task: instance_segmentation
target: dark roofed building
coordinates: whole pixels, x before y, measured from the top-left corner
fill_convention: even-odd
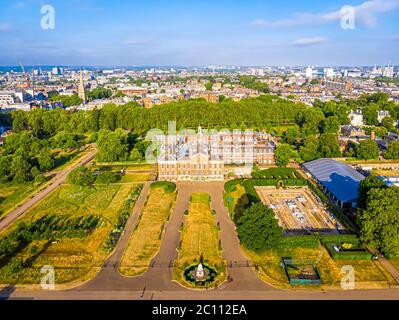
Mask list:
[[[337,203],[341,207],[349,207],[356,208],[359,194],[359,184],[365,177],[350,166],[332,159],[318,159],[304,164],[303,166],[322,187],[329,197]]]

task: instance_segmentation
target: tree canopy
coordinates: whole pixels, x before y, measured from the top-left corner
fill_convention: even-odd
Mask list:
[[[356,147],[356,157],[359,159],[366,160],[377,159],[379,155],[379,150],[377,142],[374,141],[370,139],[366,139],[368,140],[362,140]]]
[[[390,142],[387,149],[384,153],[384,156],[386,159],[399,160],[399,140],[397,141]]]
[[[86,167],[82,166],[79,166],[79,167],[75,169],[70,173],[69,174],[67,178],[68,182],[76,185],[83,186],[88,186],[92,184],[94,182],[95,178],[94,174]]]
[[[366,210],[361,210],[358,214],[358,221],[361,231],[361,239],[370,246],[378,248],[389,257],[399,257],[399,221],[398,217],[399,207],[399,188],[395,187],[390,187],[388,188],[373,188],[368,192]]]
[[[279,242],[283,234],[283,229],[279,226],[274,214],[273,210],[265,206],[261,203],[257,203],[246,209],[237,222],[237,228],[238,236],[242,244],[249,249],[255,251],[260,252],[273,247]]]
[[[293,147],[287,144],[281,144],[279,145],[278,145],[275,151],[275,157],[277,166],[282,167],[284,167],[288,165],[290,158],[292,158],[294,156],[295,152],[293,149]]]

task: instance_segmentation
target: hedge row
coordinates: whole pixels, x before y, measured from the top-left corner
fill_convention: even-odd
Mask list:
[[[371,260],[372,254],[363,248],[359,238],[355,235],[340,235],[338,236],[326,236],[321,239],[322,243],[325,247],[329,253],[332,258],[338,260]],[[352,244],[355,249],[350,249],[338,252],[333,249],[333,246],[340,246],[345,243]]]
[[[176,189],[176,184],[172,182],[164,181],[156,181],[151,184],[151,187],[152,189],[157,188],[163,188],[166,194],[167,193],[171,193],[175,191]]]
[[[301,248],[318,248],[319,246],[319,241],[318,237],[313,235],[308,235],[310,236],[288,236],[282,237],[282,238],[276,246],[276,249],[288,249],[300,247]]]
[[[265,179],[299,179],[301,176],[297,173],[295,169],[291,168],[271,168],[264,170],[260,170],[254,171],[251,175],[253,178],[258,179],[260,178]]]
[[[372,254],[366,250],[358,251],[346,250],[348,251],[335,252],[331,247],[327,248],[327,249],[331,257],[335,260],[371,260],[372,256]]]
[[[129,196],[125,201],[122,207],[119,212],[117,221],[114,225],[111,231],[108,235],[104,243],[103,249],[107,252],[112,252],[116,245],[120,237],[131,214],[135,204],[138,199],[143,188],[143,184],[139,184],[132,190]]]
[[[299,247],[304,248],[315,248],[319,247],[320,241],[328,250],[328,246],[332,248],[331,244],[340,245],[344,243],[350,243],[355,246],[360,246],[360,242],[359,238],[355,235],[305,235],[301,236],[286,236],[281,239],[277,245],[275,249],[286,249]]]

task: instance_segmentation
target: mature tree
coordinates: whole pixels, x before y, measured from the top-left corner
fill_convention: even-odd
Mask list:
[[[116,109],[115,105],[111,104],[105,104],[101,110],[99,122],[100,129],[115,130],[117,127],[116,120],[117,122],[116,113]]]
[[[96,108],[90,112],[90,129],[93,131],[98,131],[100,128],[100,110],[99,110]]]
[[[102,172],[97,175],[96,179],[96,183],[109,185],[109,184],[117,182],[120,178],[120,176],[112,172],[109,172],[105,171],[107,172]]]
[[[212,91],[213,85],[214,84],[210,81],[206,84],[205,85],[206,91]]]
[[[107,130],[100,130],[97,141],[98,153],[97,157],[100,162],[106,162],[123,161],[127,160],[128,155],[128,151],[127,136],[123,131],[119,130],[115,132]]]
[[[0,156],[0,182],[7,182],[10,178],[11,173],[10,168],[12,160],[12,156]]]
[[[245,87],[251,89],[256,90],[263,93],[269,93],[270,91],[268,84],[257,80],[256,78],[248,76],[242,76],[244,77],[240,77],[240,84]]]
[[[134,148],[138,150],[140,152],[142,160],[143,159],[145,159],[147,149],[152,145],[152,143],[151,141],[143,140],[139,140],[134,146]]]
[[[337,138],[334,134],[330,133],[325,133],[320,136],[319,145],[319,153],[321,157],[328,158],[332,158],[341,156],[340,148],[338,143]]]
[[[29,119],[28,123],[30,128],[31,128],[34,135],[34,136],[39,137],[44,133],[43,127],[44,125],[42,117],[43,113],[44,112],[40,109],[33,109],[29,114]]]
[[[392,117],[384,117],[381,122],[381,125],[387,129],[389,131],[393,131],[395,129],[394,120]]]
[[[322,129],[323,133],[332,133],[337,134],[339,130],[340,126],[340,122],[338,117],[336,116],[331,116],[327,118],[322,122]]]
[[[96,88],[87,93],[87,97],[89,101],[92,101],[98,99],[106,99],[111,97],[112,95],[112,90],[104,88]]]
[[[26,112],[21,110],[17,110],[12,112],[12,123],[13,131],[16,132],[20,132],[24,130],[28,127],[28,116]]]
[[[365,101],[366,104],[374,103],[376,104],[383,105],[383,104],[388,102],[389,98],[389,96],[387,93],[381,92],[377,92],[369,95],[365,94],[363,94],[359,99],[360,102]]]
[[[300,112],[297,118],[297,121],[301,128],[303,136],[307,136],[317,134],[319,133],[319,129],[323,120],[325,119],[324,114],[321,109],[313,107],[314,108],[308,108]]]
[[[133,148],[135,149],[132,149],[129,156],[129,160],[134,161],[141,161],[143,159],[141,154],[140,152],[137,148]]]
[[[315,107],[319,107],[322,110],[326,117],[330,117],[334,116],[338,120],[339,124],[343,125],[345,124],[349,124],[349,107],[346,103],[342,101],[337,101],[339,102],[333,101],[321,102],[320,100],[316,100],[314,104]]]
[[[384,156],[386,159],[399,160],[399,140],[389,143],[387,150],[384,152]]]
[[[30,173],[29,175],[31,165],[25,155],[17,155],[13,157],[10,167],[10,171],[12,176],[13,176],[13,181],[17,183],[22,183],[28,181],[30,177]]]
[[[370,139],[366,139],[368,140],[362,140],[356,148],[356,157],[359,159],[366,160],[377,159],[379,155],[379,150],[377,142],[374,141]]]
[[[260,203],[258,203],[251,206],[249,209],[245,210],[243,215],[239,219],[237,223],[237,230],[240,241],[247,248],[254,251],[261,252],[269,248],[273,248],[281,238],[284,230],[279,226],[278,221],[275,217],[273,210]]]
[[[301,158],[305,161],[310,161],[316,159],[320,157],[319,150],[319,141],[317,137],[315,136],[308,136],[304,141],[304,145],[300,147],[299,151]]]
[[[399,257],[399,221],[398,217],[399,207],[399,188],[395,187],[380,189],[382,188],[376,188],[372,189],[368,192],[368,196],[366,210],[361,210],[358,214],[358,223],[360,227],[361,240],[368,244],[369,246],[378,248],[389,257]]]
[[[49,100],[53,102],[61,102],[63,106],[68,107],[74,106],[78,106],[82,104],[83,102],[83,100],[76,94],[68,96],[64,95],[59,95],[51,97]]]
[[[296,125],[292,127],[289,127],[283,136],[283,140],[288,144],[292,145],[296,145],[299,141],[300,137],[300,131],[298,126]]]
[[[76,185],[83,186],[87,186],[91,185],[94,181],[95,179],[94,175],[88,168],[81,166],[79,166],[79,167],[73,170],[68,176],[68,182],[69,182]]]
[[[47,148],[43,148],[45,149],[42,149],[38,157],[38,161],[39,165],[41,171],[47,171],[53,169],[54,167],[55,162],[53,158],[52,159],[52,154],[51,149]]]
[[[294,154],[293,148],[290,145],[286,144],[280,144],[276,149],[275,153],[275,157],[277,166],[282,167],[286,167],[288,164],[290,159]]]
[[[386,186],[384,182],[380,179],[373,175],[370,175],[360,182],[359,187],[359,195],[357,207],[361,209],[366,209],[366,206],[368,197],[368,193],[371,189],[378,188],[385,188]]]
[[[379,124],[378,121],[378,112],[380,109],[380,107],[376,104],[372,103],[365,108],[363,109],[363,113],[365,121],[367,125],[373,125],[377,126]]]
[[[50,140],[53,146],[53,147],[58,148],[68,149],[72,148],[76,148],[80,147],[80,138],[78,134],[70,133],[64,131],[60,131],[53,137]]]

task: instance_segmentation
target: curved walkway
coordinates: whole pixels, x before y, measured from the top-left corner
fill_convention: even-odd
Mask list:
[[[235,261],[245,265],[247,260],[241,251],[234,225],[229,217],[227,209],[223,206],[223,198],[224,182],[193,183],[189,182],[178,183],[178,194],[175,206],[169,221],[166,225],[159,252],[151,262],[151,266],[143,275],[135,277],[124,277],[117,271],[132,232],[147,198],[151,183],[147,181],[127,223],[125,230],[114,252],[107,260],[99,273],[91,280],[77,288],[61,291],[23,291],[15,290],[11,287],[7,290],[0,291],[0,297],[46,299],[165,299],[306,299],[399,299],[399,290],[394,289],[380,290],[342,291],[325,292],[317,291],[291,291],[277,289],[265,283],[259,279],[250,267],[234,267]],[[206,291],[195,291],[184,288],[172,280],[172,270],[173,262],[177,257],[177,249],[180,239],[179,227],[184,221],[184,211],[188,209],[190,197],[193,192],[207,192],[211,197],[211,208],[217,211],[216,220],[220,223],[223,257],[229,262],[228,273],[235,281],[223,284],[223,289],[218,289]]]

